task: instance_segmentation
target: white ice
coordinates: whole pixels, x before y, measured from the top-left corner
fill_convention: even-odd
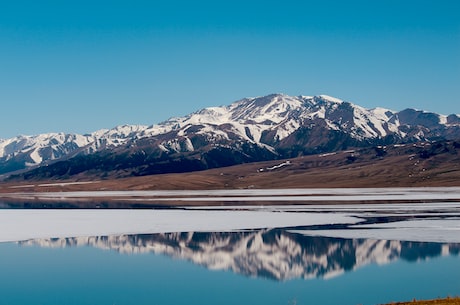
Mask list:
[[[460,243],[460,218],[456,219],[422,220],[411,221],[407,221],[396,223],[378,224],[367,226],[352,226],[354,230],[294,230],[294,232],[312,236],[323,236],[341,238],[356,238],[410,241],[431,242]]]
[[[264,205],[223,207],[188,207],[184,210],[0,210],[0,242],[22,240],[36,238],[71,237],[193,231],[224,231],[245,229],[325,225],[341,223],[350,225],[351,229],[337,230],[301,230],[302,234],[351,238],[367,238],[391,240],[427,241],[438,242],[460,242],[460,187],[443,188],[307,189],[273,190],[154,191],[112,192],[86,192],[24,193],[23,196],[43,196],[48,199],[61,199],[111,196],[124,200],[129,199],[146,201],[154,200],[245,201],[290,201],[301,204],[303,200],[316,200],[325,202],[321,204]],[[400,221],[369,225],[359,224],[367,217],[398,217]],[[370,199],[388,200],[393,202],[382,204],[350,204],[345,200],[372,200]],[[395,203],[399,200],[424,200],[427,203]],[[327,204],[328,200],[343,200],[343,204]],[[429,202],[434,199],[438,202]]]
[[[93,197],[91,198],[103,197],[107,197],[128,198],[126,197],[153,198],[162,197],[166,200],[176,200],[180,197],[183,200],[193,201],[197,200],[200,201],[205,197],[210,201],[221,201],[225,197],[232,199],[260,201],[266,200],[275,201],[341,201],[364,200],[430,200],[449,199],[460,200],[460,187],[420,187],[418,188],[333,188],[297,189],[242,189],[220,190],[167,190],[145,191],[92,191],[70,192],[49,192],[27,193],[1,194],[0,195],[5,197],[28,198],[40,198],[51,199],[56,198],[61,199]]]
[[[167,210],[0,210],[0,242],[25,240],[40,238],[65,237],[97,236],[131,234],[201,231],[227,231],[256,228],[270,228],[306,225],[344,223],[355,223],[359,220],[342,214],[322,214],[273,212],[261,210],[257,211],[237,211]]]

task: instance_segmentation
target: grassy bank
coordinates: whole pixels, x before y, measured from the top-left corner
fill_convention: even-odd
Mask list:
[[[408,302],[395,302],[387,304],[388,305],[410,305],[408,304],[417,305],[460,305],[460,297],[457,297],[453,298],[449,297],[444,299],[439,299],[420,301],[415,300]]]

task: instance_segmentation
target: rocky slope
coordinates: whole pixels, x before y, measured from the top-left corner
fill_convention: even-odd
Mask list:
[[[426,141],[460,139],[460,118],[457,114],[447,116],[410,109],[397,112],[382,108],[368,109],[328,96],[299,96],[295,97],[279,94],[275,94],[262,97],[243,99],[227,106],[205,108],[184,117],[170,119],[157,125],[147,126],[120,126],[110,130],[97,131],[89,135],[48,134],[35,136],[21,136],[6,140],[0,140],[0,174],[41,166],[41,170],[29,174],[28,178],[65,178],[84,172],[97,175],[115,173],[119,176],[145,175],[172,172],[187,172],[251,162],[296,157],[302,155],[331,152],[356,147]]]

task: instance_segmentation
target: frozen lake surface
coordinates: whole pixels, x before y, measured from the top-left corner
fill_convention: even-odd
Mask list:
[[[178,191],[90,192],[77,192],[37,193],[32,196],[63,200],[79,198],[110,197],[114,200],[152,201],[159,202],[167,201],[184,202],[196,200],[202,202],[223,202],[222,206],[198,206],[176,207],[169,209],[141,209],[137,210],[109,209],[36,209],[0,209],[0,241],[15,241],[35,238],[93,236],[128,234],[141,234],[190,231],[229,231],[234,230],[287,227],[307,235],[355,238],[372,238],[394,240],[445,242],[460,242],[460,187],[444,188],[330,189],[248,190]],[[33,195],[29,193],[18,194],[17,200],[24,200]],[[371,205],[357,202],[373,202]],[[237,204],[240,200],[246,204]],[[253,201],[254,205],[247,204]]]
[[[460,201],[460,187],[425,187],[409,188],[326,188],[304,189],[241,189],[219,190],[167,190],[145,191],[87,191],[65,192],[32,192],[8,193],[0,194],[1,197],[9,197],[24,200],[36,199],[53,201],[60,200],[70,200],[104,198],[110,198],[114,200],[153,201],[174,201],[219,202],[230,202],[234,201],[243,202],[249,201],[258,202],[271,201],[305,203],[317,202],[350,201],[397,201],[401,202],[414,201],[438,201],[442,200],[455,201]]]
[[[0,203],[0,233],[0,285],[2,289],[0,304],[137,304],[289,304],[372,305],[406,300],[434,298],[460,294],[460,188],[395,189],[362,189],[268,190],[117,192],[96,192],[21,194],[14,200],[27,200],[39,196],[47,203],[110,197],[115,202],[119,200],[138,202],[183,202],[184,206],[156,209],[10,209],[11,201]],[[194,201],[212,205],[186,205]]]
[[[194,231],[226,231],[268,227],[273,228],[278,227],[301,226],[308,224],[314,225],[344,223],[353,223],[358,220],[344,214],[289,213],[269,211],[262,209],[245,211],[235,210],[218,210],[214,211],[196,210],[175,210],[0,210],[0,241],[15,241],[35,238],[93,236],[128,234],[139,234]]]

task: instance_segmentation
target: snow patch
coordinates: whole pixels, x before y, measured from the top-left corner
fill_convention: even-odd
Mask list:
[[[447,116],[443,115],[439,115],[439,123],[445,125],[447,124]]]
[[[288,159],[288,161],[282,163],[271,167],[261,168],[257,171],[261,172],[266,171],[271,171],[282,168],[283,167],[291,165],[291,163]]]
[[[337,152],[334,152],[330,153],[324,153],[319,155],[319,157],[323,157],[335,155],[337,154]]]
[[[343,100],[333,97],[326,95],[320,95],[318,96],[324,99],[334,103],[341,104],[343,103]]]
[[[42,161],[43,160],[39,153],[39,149],[37,147],[35,150],[34,148],[30,154],[29,154],[31,158],[34,162],[36,164],[40,164]]]

